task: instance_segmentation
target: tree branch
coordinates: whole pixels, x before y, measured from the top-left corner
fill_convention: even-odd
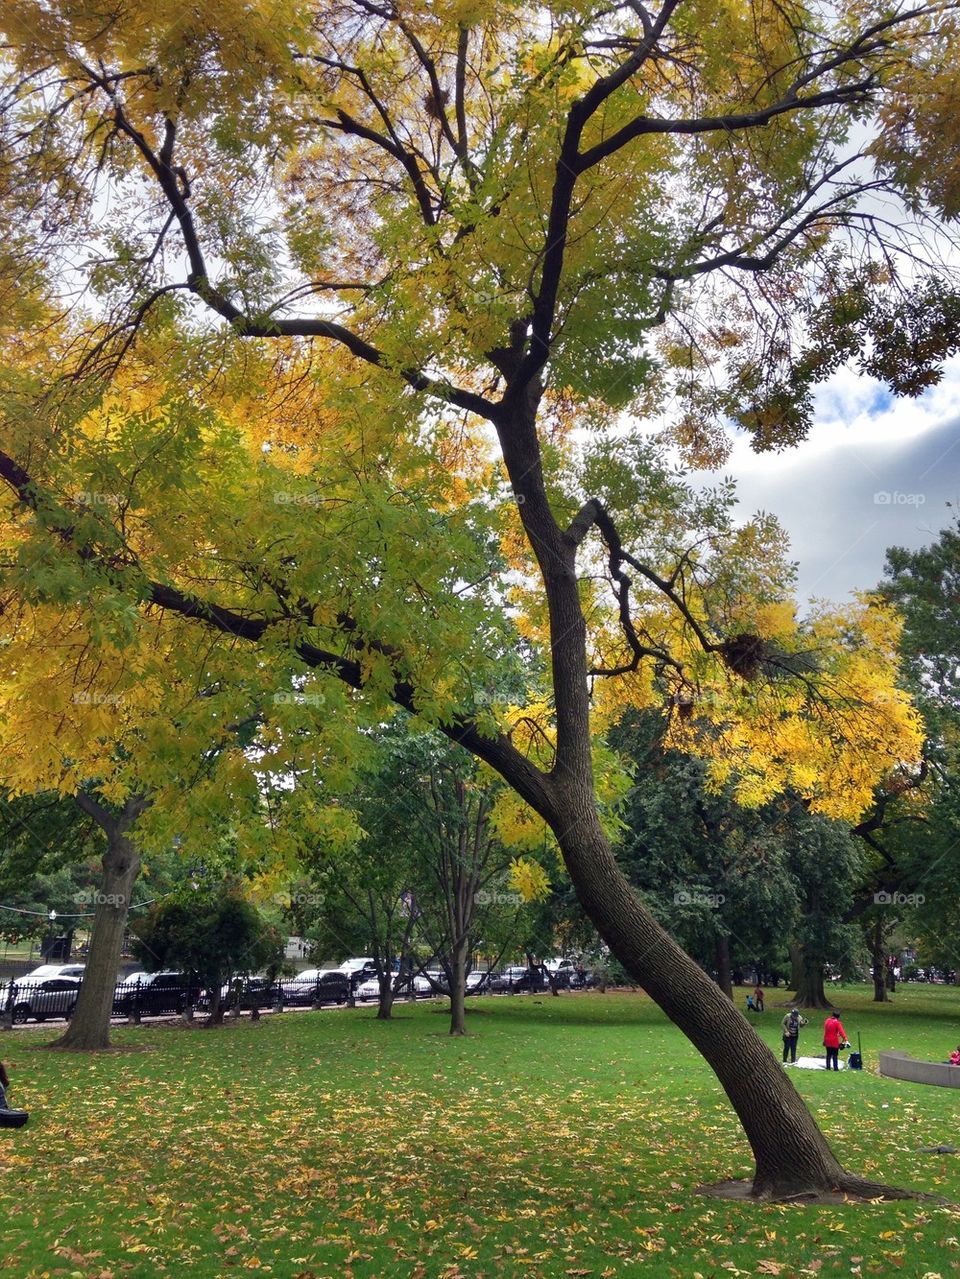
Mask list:
[[[115,127],[130,139],[154,174],[178,222],[190,265],[186,286],[213,310],[227,320],[241,336],[271,338],[280,336],[299,337],[325,337],[340,343],[359,359],[377,367],[390,368],[383,354],[371,344],[343,326],[319,318],[273,319],[266,323],[250,319],[210,281],[196,226],[189,205],[185,175],[173,166],[174,126],[168,121],[163,144],[164,159],[154,151],[144,136],[127,118],[120,104],[115,104]],[[485,397],[431,378],[418,369],[400,368],[395,372],[415,390],[493,421],[497,420],[499,408]]]
[[[546,817],[553,809],[550,778],[537,768],[503,735],[488,738],[468,716],[456,714],[438,727],[447,738],[486,762],[510,782],[535,811]],[[261,643],[272,629],[290,624],[289,616],[253,617],[188,593],[172,585],[146,579],[140,597],[144,605],[157,607],[207,626],[220,633],[252,643]],[[361,662],[320,647],[305,639],[296,639],[292,649],[307,668],[326,670],[350,687],[362,692],[366,683]],[[374,653],[388,658],[398,670],[403,664],[400,650],[363,635],[355,620],[342,612],[336,620],[340,631],[355,651]],[[33,511],[39,508],[39,490],[29,474],[6,454],[0,453],[0,476]],[[398,675],[389,695],[394,703],[412,714],[418,714],[416,687]],[[61,541],[72,547],[72,529],[53,530]],[[77,554],[96,561],[96,551],[73,547]],[[103,561],[104,567],[115,571],[115,566]]]

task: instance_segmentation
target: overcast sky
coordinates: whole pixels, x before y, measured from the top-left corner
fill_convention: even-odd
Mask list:
[[[851,590],[873,588],[882,576],[886,548],[895,544],[915,549],[929,542],[955,517],[960,503],[960,359],[954,359],[940,385],[917,400],[892,400],[879,384],[843,369],[817,394],[816,424],[807,443],[778,455],[754,455],[744,439],[736,439],[732,456],[721,472],[736,477],[744,517],[762,509],[777,515],[790,536],[792,556],[799,566],[798,596],[844,601]]]

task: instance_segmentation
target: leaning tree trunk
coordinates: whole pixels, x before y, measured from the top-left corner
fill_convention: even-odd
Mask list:
[[[845,1171],[770,1049],[708,975],[681,949],[644,908],[620,870],[585,794],[582,801],[565,808],[553,826],[579,898],[612,952],[709,1062],[737,1112],[757,1162],[751,1194],[759,1198],[801,1197],[838,1190],[853,1194],[906,1197],[906,1192],[868,1182]]]
[[[123,941],[133,886],[139,871],[139,858],[133,841],[127,832],[145,806],[139,798],[128,800],[120,816],[116,818],[85,794],[75,797],[79,806],[93,817],[106,833],[107,849],[102,858],[102,878],[95,905],[95,912],[88,957],[76,1007],[66,1031],[50,1047],[83,1051],[100,1051],[110,1047],[110,1025]]]
[[[535,375],[508,402],[496,424],[502,453],[526,535],[541,572],[549,616],[550,653],[556,733],[553,767],[546,775],[498,742],[484,752],[515,788],[550,823],[579,899],[614,956],[697,1048],[715,1072],[738,1114],[757,1161],[752,1194],[761,1197],[816,1195],[840,1188],[851,1193],[884,1193],[863,1180],[846,1173],[778,1061],[742,1015],[705,972],[666,933],[643,906],[619,868],[599,821],[591,749],[590,673],[587,658],[587,631],[576,564],[578,547],[594,529],[600,534],[620,599],[622,617],[629,612],[629,585],[619,531],[606,508],[596,498],[585,502],[566,529],[559,527],[546,491],[536,421],[541,387]],[[509,379],[522,367],[521,340],[516,355],[504,356],[502,370]],[[572,176],[579,141],[575,132],[569,150]],[[633,657],[639,659],[639,643],[631,623],[623,628],[636,644]],[[543,360],[548,345],[542,332],[536,335]]]

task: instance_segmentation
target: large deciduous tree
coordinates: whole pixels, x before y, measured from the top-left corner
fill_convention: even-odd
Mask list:
[[[827,817],[857,815],[880,777],[918,748],[907,700],[892,691],[894,628],[886,609],[868,603],[796,624],[776,526],[763,518],[736,530],[722,494],[692,499],[616,413],[654,414],[699,462],[723,455],[717,415],[730,414],[765,448],[793,443],[810,420],[810,388],[847,358],[909,393],[927,386],[956,342],[957,291],[946,267],[919,280],[916,248],[929,205],[953,212],[957,149],[940,150],[934,176],[915,145],[936,126],[942,67],[956,54],[956,7],[712,0],[559,4],[290,0],[210,8],[132,5],[112,15],[65,0],[8,0],[2,19],[7,70],[1,202],[18,220],[0,258],[6,312],[0,352],[4,413],[0,474],[11,492],[4,588],[49,599],[88,597],[105,638],[129,637],[130,610],[195,622],[237,698],[304,678],[322,725],[342,714],[380,716],[387,701],[416,712],[494,768],[554,832],[579,898],[614,953],[708,1059],[741,1118],[756,1159],[755,1196],[878,1190],[842,1167],[773,1057],[711,981],[644,910],[616,864],[597,800],[591,737],[627,704],[672,706],[674,744],[701,745],[715,780],[753,804],[791,786]],[[506,642],[525,648],[536,676],[529,706],[503,706],[486,693]],[[303,710],[284,705],[286,739]]]

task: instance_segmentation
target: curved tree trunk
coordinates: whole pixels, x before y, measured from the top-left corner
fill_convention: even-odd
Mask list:
[[[594,526],[598,529],[618,573],[619,533],[603,506],[594,499],[584,505],[566,531],[558,527],[546,493],[534,418],[540,386],[530,383],[523,401],[498,424],[498,434],[524,528],[541,570],[548,607],[556,730],[555,760],[549,775],[533,774],[525,761],[509,758],[503,774],[552,827],[580,901],[613,954],[709,1062],[735,1109],[755,1155],[756,1169],[751,1193],[758,1197],[814,1195],[841,1188],[852,1193],[870,1192],[866,1182],[846,1174],[801,1098],[768,1047],[706,973],[665,932],[642,905],[619,868],[599,821],[592,758],[586,623],[581,605],[576,562],[578,544]]]
[[[760,1199],[810,1195],[839,1189],[855,1194],[882,1193],[882,1189],[846,1173],[772,1052],[709,976],[673,940],[647,912],[621,872],[588,803],[577,809],[568,809],[553,827],[581,902],[615,956],[695,1046],[713,1068],[739,1117],[757,1162],[752,1194]]]
[[[139,858],[133,841],[127,832],[146,805],[138,796],[128,800],[120,816],[115,817],[85,794],[76,796],[77,804],[95,819],[107,836],[107,849],[102,858],[102,878],[97,898],[89,951],[83,980],[73,1016],[65,1032],[50,1047],[83,1051],[99,1051],[110,1047],[109,1032],[122,946],[133,886],[139,871]]]

